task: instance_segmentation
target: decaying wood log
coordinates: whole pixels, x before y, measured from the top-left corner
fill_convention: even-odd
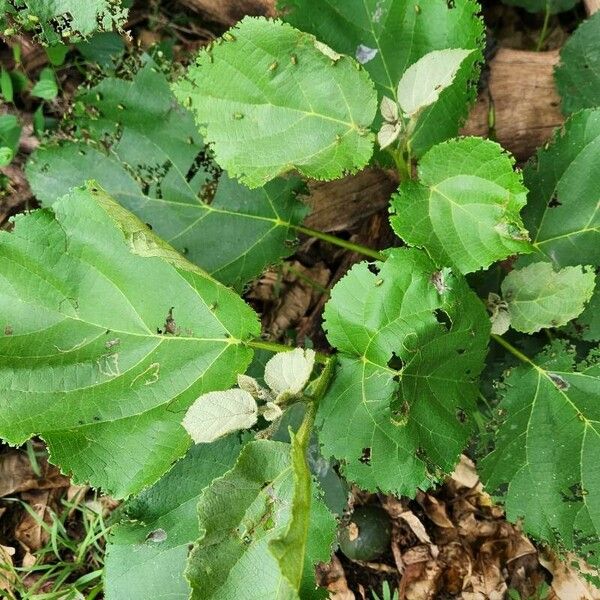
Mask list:
[[[179,0],[179,2],[190,9],[203,14],[211,20],[226,25],[231,26],[246,15],[263,16],[274,16],[275,12],[275,0]]]
[[[600,10],[600,0],[584,0],[584,2],[588,15],[591,15],[596,12]]]
[[[560,111],[560,100],[554,84],[553,70],[559,59],[558,51],[534,52],[501,48],[490,63],[489,87],[480,96],[470,115],[462,133],[472,135],[489,136],[489,111],[492,107],[495,117],[495,137],[502,146],[510,151],[520,160],[525,160],[550,138],[554,129],[562,123],[564,119]]]

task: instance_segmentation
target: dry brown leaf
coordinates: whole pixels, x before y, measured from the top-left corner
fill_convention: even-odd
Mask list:
[[[291,262],[282,271],[268,271],[253,287],[248,295],[250,299],[261,301],[266,305],[263,311],[263,325],[266,331],[275,339],[279,338],[288,330],[301,324],[302,319],[306,317],[311,307],[317,300],[322,293],[310,282],[314,282],[321,287],[326,287],[329,281],[331,273],[327,267],[321,262],[310,268],[304,266],[298,261]]]
[[[405,511],[398,516],[405,521],[409,526],[411,530],[415,535],[420,542],[428,544],[431,544],[431,540],[423,524],[417,516],[411,511]]]
[[[575,562],[582,571],[592,575],[599,576],[598,572],[593,570],[580,559],[571,554],[567,554],[563,562],[553,553],[548,550],[540,554],[540,562],[553,576],[551,588],[558,600],[600,600],[600,589],[596,588],[586,581],[578,572],[577,568],[570,565]]]
[[[327,563],[319,563],[316,568],[316,574],[317,584],[330,592],[329,600],[355,600],[355,596],[349,588],[342,565],[338,558],[334,555],[331,562]]]
[[[17,579],[17,575],[13,570],[13,557],[15,553],[15,548],[13,547],[0,545],[0,596],[4,597],[3,591],[6,593],[8,597],[12,597],[12,592],[13,586]]]
[[[48,540],[48,534],[41,522],[51,523],[52,519],[51,511],[54,507],[57,498],[60,492],[53,490],[31,490],[22,494],[21,499],[30,506],[30,511],[24,510],[20,520],[17,524],[14,531],[14,537],[23,547],[28,552],[34,553],[46,544]]]
[[[10,450],[0,455],[0,498],[16,493],[32,490],[42,490],[69,486],[69,479],[60,473],[56,467],[48,463],[45,458],[39,458],[39,467],[42,474],[38,477],[34,472],[27,454],[19,450]]]
[[[454,525],[448,516],[445,504],[433,496],[422,492],[419,492],[417,496],[417,500],[423,509],[428,518],[437,526],[443,528],[454,528]]]
[[[461,455],[460,460],[451,476],[451,480],[452,480],[462,487],[469,488],[474,488],[479,482],[479,477],[476,471],[474,463],[469,458],[464,455]]]

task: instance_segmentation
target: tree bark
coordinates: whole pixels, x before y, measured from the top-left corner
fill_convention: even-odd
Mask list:
[[[202,13],[211,20],[229,26],[233,25],[246,15],[261,16],[275,16],[275,0],[179,0],[181,4],[197,12]]]
[[[466,135],[475,135],[494,138],[505,148],[511,152],[520,160],[527,159],[550,138],[554,129],[562,124],[564,119],[560,111],[560,100],[554,84],[553,70],[559,59],[558,51],[534,52],[501,48],[489,64],[490,72],[488,88],[481,93],[462,131]],[[490,110],[494,118],[492,129],[489,125]]]

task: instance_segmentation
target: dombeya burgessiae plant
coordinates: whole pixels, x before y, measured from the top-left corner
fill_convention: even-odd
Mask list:
[[[13,233],[0,232],[0,308],[5,322],[0,344],[0,436],[15,445],[39,434],[49,445],[52,460],[79,482],[86,481],[128,501],[109,547],[106,574],[107,598],[145,598],[154,584],[173,598],[317,598],[313,565],[328,559],[335,543],[339,506],[329,501],[323,470],[369,491],[413,496],[451,472],[478,424],[487,419],[492,447],[478,450],[484,483],[532,536],[600,563],[600,489],[593,461],[600,449],[598,341],[596,270],[599,265],[597,176],[600,159],[600,108],[577,112],[521,174],[508,153],[492,140],[454,137],[468,108],[481,54],[482,25],[474,1],[422,3],[348,0],[337,12],[332,1],[290,0],[281,3],[285,21],[247,18],[199,54],[198,61],[170,86],[168,69],[145,57],[131,79],[110,77],[78,95],[68,139],[47,142],[32,158],[27,173],[44,209],[16,218]],[[370,258],[352,267],[333,288],[323,316],[331,354],[283,347],[262,338],[257,314],[236,294],[266,267],[292,253],[296,232],[305,232]],[[401,183],[390,204],[390,224],[405,247],[377,251],[305,227],[301,177],[335,179],[374,163],[395,167]],[[507,370],[498,385],[498,412],[479,406],[481,383],[490,384],[486,360],[491,338]],[[503,281],[494,283],[487,269],[500,265]],[[87,178],[73,168],[74,159],[84,165]]]

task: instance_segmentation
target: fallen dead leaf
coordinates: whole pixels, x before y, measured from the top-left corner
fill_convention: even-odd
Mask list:
[[[567,554],[562,562],[554,553],[545,550],[540,556],[540,562],[553,576],[551,588],[558,600],[600,600],[600,590],[589,583],[578,573],[578,569],[591,575],[598,577],[599,573],[593,570],[580,559],[571,554]]]
[[[65,487],[69,487],[69,479],[60,473],[58,469],[52,465],[43,457],[39,459],[39,467],[42,474],[38,477],[34,472],[27,454],[19,450],[10,450],[0,455],[0,498],[16,493],[32,490],[42,490]]]
[[[316,568],[316,574],[317,584],[330,592],[329,600],[355,600],[355,595],[348,587],[348,585],[344,570],[338,558],[334,555],[330,563],[319,563]]]
[[[30,510],[23,511],[21,518],[17,524],[14,531],[14,537],[26,551],[34,553],[46,544],[48,540],[48,533],[41,523],[52,523],[51,510],[53,509],[60,490],[56,493],[57,490],[32,490],[22,494],[21,499],[29,505]]]
[[[12,592],[13,586],[17,579],[17,576],[13,569],[13,557],[15,553],[15,548],[13,547],[0,545],[0,596],[5,597],[1,592],[6,592],[8,597],[13,597]]]
[[[294,327],[301,326],[301,322],[307,315],[311,307],[318,299],[323,292],[317,288],[325,288],[330,279],[330,270],[321,262],[310,268],[303,266],[299,261],[294,261],[281,270],[276,271],[272,270],[265,273],[261,279],[255,283],[248,295],[250,299],[259,301],[265,305],[263,312],[263,327],[273,339],[279,338],[287,331]]]

